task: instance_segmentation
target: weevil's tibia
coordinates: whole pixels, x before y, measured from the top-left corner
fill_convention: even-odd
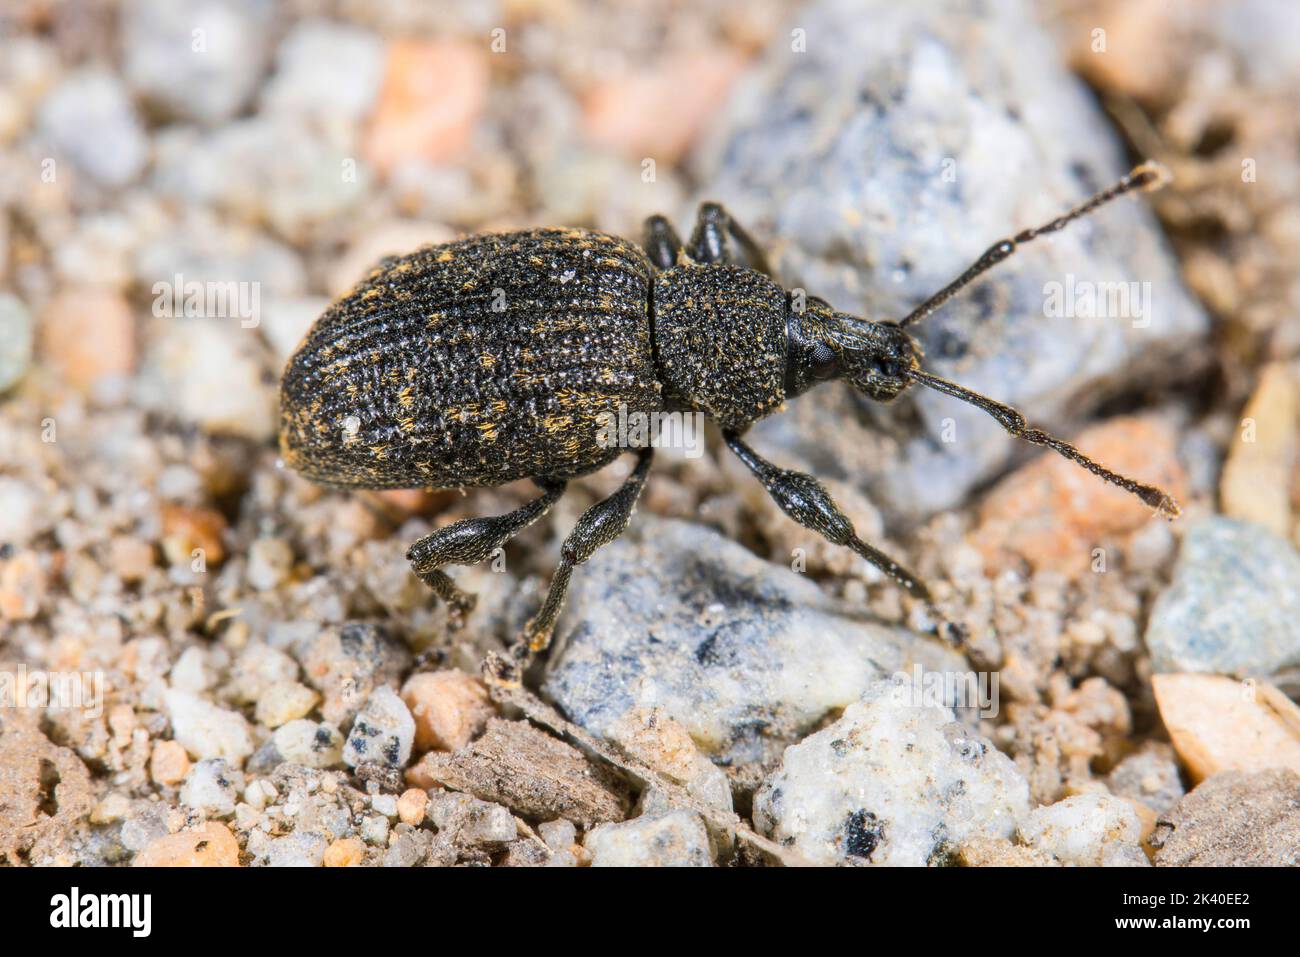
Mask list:
[[[1019,246],[1040,236],[1058,231],[1074,220],[1084,217],[1110,201],[1133,191],[1151,191],[1162,187],[1171,181],[1171,175],[1166,168],[1151,160],[1138,166],[1116,183],[1060,216],[1041,226],[1021,231],[1010,238],[1001,240],[990,247],[966,270],[952,282],[913,309],[898,325],[905,327],[924,319],[950,300],[958,292],[988,270],[1011,256]]]
[[[918,369],[914,369],[905,373],[917,382],[982,409],[994,418],[1012,435],[1034,444],[1050,448],[1106,481],[1135,495],[1167,519],[1176,519],[1182,512],[1175,500],[1161,489],[1135,481],[1111,471],[1085,455],[1073,446],[1044,431],[1030,427],[1022,414],[1015,409],[967,389],[957,384]]]

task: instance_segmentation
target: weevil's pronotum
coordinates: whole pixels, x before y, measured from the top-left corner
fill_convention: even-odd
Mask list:
[[[820,382],[841,378],[871,399],[887,403],[916,382],[984,409],[1014,436],[1047,446],[1172,518],[1180,509],[1162,490],[1116,474],[1056,437],[1029,426],[1020,412],[921,369],[921,348],[907,331],[1016,249],[1130,191],[1156,189],[1168,179],[1163,169],[1149,162],[1062,216],[995,243],[957,278],[898,321],[868,320],[836,311],[822,299],[794,295],[775,281],[759,247],[719,204],[705,203],[687,245],[662,216],[647,220],[644,248],[611,235],[579,229],[539,229],[473,237],[386,260],[321,316],[287,365],[281,387],[281,447],[285,463],[324,485],[359,488],[463,488],[531,478],[542,494],[508,515],[460,520],[415,542],[406,554],[416,574],[461,616],[473,607],[473,597],[459,590],[442,567],[481,562],[552,508],[570,479],[599,469],[632,450],[637,464],[618,490],[584,512],[564,542],[547,597],[507,659],[493,662],[498,680],[514,680],[533,654],[547,647],[575,567],[623,532],[647,478],[654,450],[617,448],[602,440],[611,414],[701,411],[720,426],[727,444],[789,517],[875,564],[914,596],[929,603],[929,590],[915,575],[861,538],[816,478],[770,464],[741,438],[750,425]]]

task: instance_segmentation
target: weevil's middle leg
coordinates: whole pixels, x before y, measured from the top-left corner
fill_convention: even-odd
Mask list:
[[[463,519],[417,540],[408,550],[407,558],[417,576],[434,590],[448,605],[454,623],[459,624],[475,605],[475,596],[462,591],[440,567],[449,564],[471,565],[486,560],[509,540],[546,514],[563,493],[566,486],[564,482],[536,478],[535,483],[543,490],[544,495],[503,516]]]
[[[621,486],[609,496],[586,510],[562,545],[560,562],[552,578],[548,593],[541,608],[525,627],[524,634],[509,650],[508,660],[492,655],[485,666],[485,673],[493,680],[504,683],[516,683],[533,656],[548,646],[559,614],[563,607],[574,566],[585,563],[598,548],[615,540],[625,531],[645,483],[653,457],[653,448],[638,449],[638,464]]]
[[[730,448],[762,484],[783,512],[803,526],[820,534],[834,544],[848,547],[895,580],[914,597],[934,607],[928,588],[918,577],[884,553],[858,538],[851,520],[841,511],[825,488],[811,475],[777,467],[759,455],[734,432],[724,432],[724,438]]]

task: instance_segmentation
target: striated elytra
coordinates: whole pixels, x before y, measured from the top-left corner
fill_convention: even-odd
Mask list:
[[[601,468],[626,451],[637,455],[637,466],[619,489],[584,512],[566,540],[546,600],[508,656],[489,661],[488,674],[496,681],[515,681],[533,654],[547,647],[574,568],[625,530],[648,473],[654,449],[608,442],[610,417],[681,411],[701,412],[720,426],[726,442],[791,519],[868,559],[921,601],[930,602],[929,590],[915,575],[858,537],[852,524],[815,478],[768,463],[740,438],[749,426],[819,382],[840,379],[873,400],[889,402],[915,382],[983,408],[1013,434],[1062,454],[1173,519],[1178,505],[1162,491],[1111,472],[1063,441],[1030,426],[1016,410],[922,370],[920,348],[907,330],[1026,242],[1060,228],[1126,192],[1159,188],[1169,177],[1150,162],[1055,220],[996,242],[956,279],[899,321],[871,321],[836,311],[825,301],[779,286],[755,242],[719,204],[706,203],[686,245],[662,216],[647,221],[643,247],[597,231],[555,228],[476,236],[385,260],[321,316],[286,366],[281,385],[281,450],[286,464],[322,485],[367,489],[488,487],[527,477],[541,489],[541,496],[507,515],[462,520],[418,540],[407,552],[415,573],[449,604],[457,621],[474,606],[441,567],[482,561],[550,509],[570,479]]]

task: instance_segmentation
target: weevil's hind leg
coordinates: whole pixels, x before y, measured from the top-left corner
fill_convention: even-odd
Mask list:
[[[811,475],[777,467],[759,455],[735,433],[724,432],[725,442],[762,484],[783,512],[803,526],[820,534],[834,544],[848,547],[895,580],[912,596],[924,602],[933,610],[933,602],[928,588],[918,577],[884,553],[858,538],[851,520],[841,511],[825,488]],[[935,611],[943,624],[956,629]],[[953,631],[954,636],[960,638],[960,631]]]
[[[615,492],[586,510],[562,545],[560,562],[552,578],[548,593],[539,611],[528,623],[521,638],[510,648],[507,658],[491,654],[485,665],[485,676],[504,685],[518,683],[532,657],[548,646],[557,620],[564,604],[573,568],[587,561],[598,548],[615,540],[624,532],[645,483],[653,457],[653,448],[638,450],[638,462],[631,474]]]
[[[459,625],[475,605],[475,596],[462,591],[440,567],[449,564],[471,565],[486,560],[509,540],[546,514],[563,493],[566,487],[565,482],[535,479],[544,494],[507,515],[461,520],[419,539],[409,548],[406,556],[416,575],[430,587],[449,607],[454,625]]]
[[[643,245],[650,260],[657,269],[663,270],[671,268],[677,263],[678,256],[683,247],[682,241],[671,223],[663,215],[654,215],[645,220]]]
[[[694,230],[687,248],[688,255],[695,261],[702,264],[727,263],[743,266],[772,277],[772,270],[763,251],[744,228],[719,203],[707,202],[701,205]]]

